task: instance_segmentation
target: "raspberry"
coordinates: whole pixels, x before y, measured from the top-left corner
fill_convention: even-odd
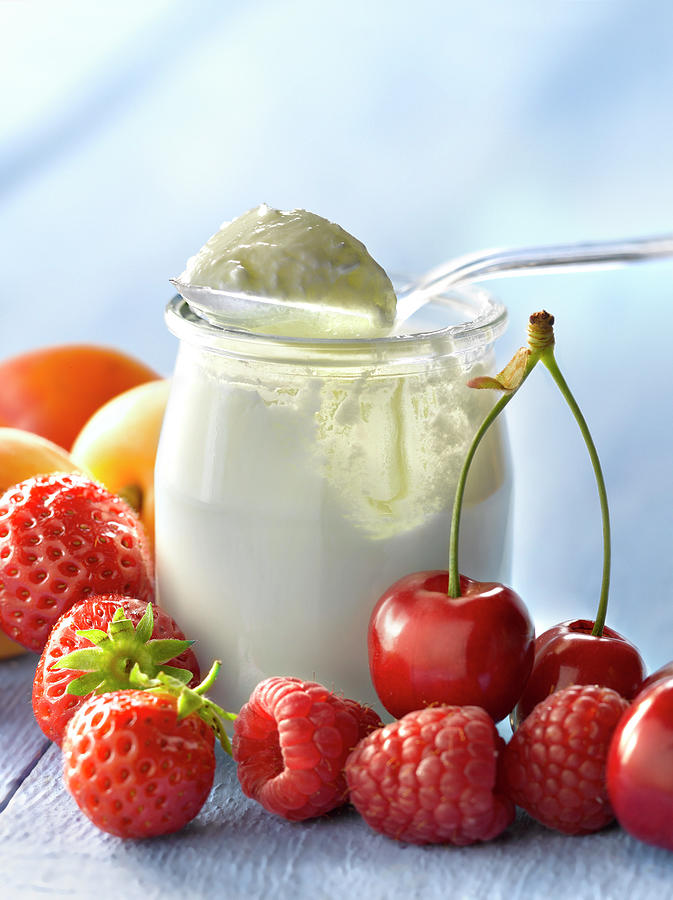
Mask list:
[[[343,700],[319,684],[288,677],[273,677],[260,682],[236,719],[232,744],[233,756],[238,766],[238,778],[244,793],[257,801],[268,811],[294,822],[322,815],[347,802],[347,793],[343,767],[348,753],[364,735],[381,724],[377,714],[351,700]]]
[[[546,827],[568,834],[587,834],[600,830],[611,822],[614,816],[606,791],[606,760],[611,738],[620,717],[630,704],[614,690],[596,685],[573,685],[550,695],[537,705],[514,734],[505,751],[503,773],[505,789],[513,801]]]
[[[373,732],[360,743],[349,756],[346,763],[346,777],[352,803],[371,827],[393,838],[416,844],[449,843],[460,846],[495,838],[510,824],[514,816],[514,805],[500,790],[498,777],[499,757],[505,745],[490,717],[483,708],[472,706],[437,706],[411,712],[396,722]]]
[[[340,697],[341,702],[355,715],[358,722],[358,742],[376,729],[382,727],[382,722],[378,714],[373,708],[361,704],[354,700],[348,698]]]

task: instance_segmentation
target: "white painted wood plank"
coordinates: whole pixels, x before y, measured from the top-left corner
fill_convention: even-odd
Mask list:
[[[488,898],[492,900],[529,900],[533,898],[597,898],[640,900],[668,896],[673,875],[673,854],[637,843],[616,827],[590,837],[570,838],[548,832],[521,814],[510,830],[494,843],[467,848],[435,847],[421,848],[400,844],[373,833],[352,809],[310,823],[291,824],[271,816],[240,792],[232,762],[221,753],[213,792],[199,816],[178,835],[146,841],[123,841],[101,833],[81,815],[62,785],[60,751],[52,745],[0,817],[3,887],[12,898],[30,898],[43,894],[88,900],[93,896],[135,898],[258,898],[382,898]]]
[[[31,696],[33,676],[38,657],[32,653],[15,659],[3,660],[0,664],[0,811],[49,743],[35,722],[32,711]]]

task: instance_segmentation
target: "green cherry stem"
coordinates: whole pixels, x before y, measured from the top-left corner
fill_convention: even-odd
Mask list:
[[[611,545],[610,522],[606,487],[597,451],[585,419],[555,359],[554,348],[553,316],[543,311],[530,316],[528,331],[528,348],[522,348],[500,374],[494,378],[480,377],[469,383],[471,387],[496,389],[506,392],[492,408],[478,429],[468,450],[459,477],[453,506],[449,552],[449,576],[448,593],[450,597],[460,597],[460,580],[458,564],[459,527],[464,493],[470,466],[479,444],[489,427],[512,398],[538,362],[542,362],[548,370],[576,420],[589,454],[595,477],[600,502],[603,538],[603,568],[599,602],[592,635],[600,637],[603,632],[607,612],[611,562]]]
[[[455,598],[460,596],[460,579],[458,561],[459,531],[465,487],[470,467],[477,449],[487,430],[510,401],[524,382],[539,360],[542,352],[553,345],[553,316],[543,311],[532,315],[529,320],[528,333],[529,346],[518,351],[512,360],[496,378],[477,378],[469,383],[469,387],[501,390],[506,392],[494,405],[482,422],[474,436],[465,458],[460,472],[453,504],[449,549],[449,567],[448,596]]]
[[[453,598],[460,597],[460,580],[458,562],[459,529],[465,488],[470,467],[478,446],[489,427],[513,397],[515,392],[504,395],[497,401],[483,421],[477,431],[469,448],[462,467],[457,485],[452,514],[449,549],[449,572],[448,595]]]
[[[597,451],[585,419],[556,362],[553,344],[541,352],[539,358],[548,370],[570,409],[577,423],[587,448],[595,476],[600,502],[603,538],[603,569],[598,609],[591,635],[600,637],[603,632],[607,612],[611,562],[611,545],[610,522],[606,487]]]

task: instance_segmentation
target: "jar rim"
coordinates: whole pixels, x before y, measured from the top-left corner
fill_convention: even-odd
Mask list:
[[[338,352],[348,354],[348,350],[358,356],[369,348],[377,355],[389,352],[413,352],[415,345],[438,341],[445,345],[450,342],[454,352],[478,349],[495,341],[506,330],[508,317],[506,307],[489,292],[476,285],[465,285],[431,297],[426,307],[452,307],[453,311],[467,316],[465,320],[434,329],[423,329],[405,333],[373,337],[290,337],[253,332],[217,323],[202,316],[178,293],[168,301],[165,311],[166,323],[170,331],[179,339],[217,349],[221,343],[246,355],[251,352],[257,355],[267,347],[272,354],[280,349],[291,350],[302,356],[311,351],[317,354]],[[396,288],[410,280],[394,279]]]

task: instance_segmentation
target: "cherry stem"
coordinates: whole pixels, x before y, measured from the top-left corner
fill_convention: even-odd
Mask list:
[[[597,451],[585,419],[574,397],[557,364],[554,354],[553,316],[543,311],[531,316],[529,321],[528,344],[527,358],[523,369],[509,371],[516,357],[496,379],[488,379],[491,384],[474,386],[498,387],[507,391],[492,408],[479,427],[468,450],[458,479],[452,515],[449,551],[449,570],[448,595],[453,598],[460,597],[460,578],[458,564],[459,529],[464,493],[470,466],[480,442],[487,430],[524,382],[539,360],[545,365],[574,416],[586,445],[594,472],[600,501],[603,536],[603,566],[601,587],[598,608],[591,635],[600,637],[603,632],[607,611],[610,576],[611,554],[610,522],[606,487]]]
[[[601,588],[598,609],[592,632],[593,636],[601,637],[607,613],[611,560],[611,547],[610,522],[606,487],[597,451],[585,419],[572,393],[559,368],[554,355],[553,345],[544,349],[539,355],[539,359],[547,368],[574,416],[586,445],[595,476],[600,501],[603,537],[603,566]]]
[[[449,567],[448,596],[455,598],[460,597],[460,578],[458,562],[459,529],[465,488],[471,464],[480,442],[490,426],[510,401],[518,389],[525,380],[537,361],[538,357],[537,353],[531,352],[528,358],[522,379],[516,389],[503,395],[494,405],[482,422],[474,436],[463,463],[457,484],[452,514],[449,549]]]

